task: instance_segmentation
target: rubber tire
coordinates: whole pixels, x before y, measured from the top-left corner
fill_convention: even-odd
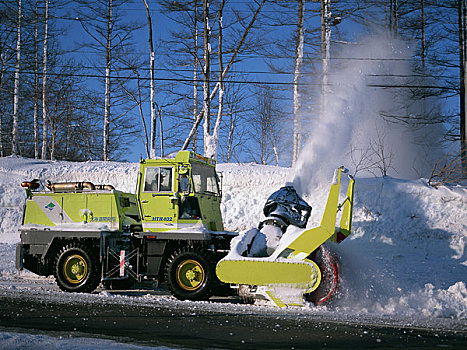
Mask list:
[[[95,251],[83,244],[75,243],[71,243],[62,247],[57,253],[54,266],[54,275],[57,283],[60,289],[67,292],[78,292],[89,293],[95,290],[99,284],[101,279],[100,276],[100,266],[97,249]],[[84,261],[87,266],[85,275],[82,280],[76,283],[72,283],[67,280],[66,274],[64,271],[64,265],[69,257],[74,255],[77,256]]]
[[[165,280],[172,295],[181,300],[190,300],[197,301],[209,299],[213,294],[213,292],[217,286],[218,281],[215,274],[215,265],[211,260],[207,252],[191,248],[182,248],[174,251],[168,259],[165,268]],[[202,268],[204,272],[204,278],[196,288],[192,290],[188,290],[181,285],[177,280],[177,269],[184,264],[183,263],[189,260],[192,260],[198,263]]]

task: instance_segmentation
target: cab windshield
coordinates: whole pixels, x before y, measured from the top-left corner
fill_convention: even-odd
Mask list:
[[[192,167],[192,175],[194,190],[196,193],[220,196],[218,180],[215,170],[213,167],[202,165],[195,162],[191,163]]]

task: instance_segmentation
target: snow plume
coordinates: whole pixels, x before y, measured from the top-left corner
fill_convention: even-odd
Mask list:
[[[359,175],[389,175],[395,177],[409,179],[418,178],[427,174],[433,159],[439,159],[442,128],[440,124],[427,124],[427,116],[439,115],[439,108],[434,106],[433,101],[413,97],[413,89],[396,87],[407,85],[427,85],[426,81],[419,81],[410,64],[411,50],[408,45],[398,41],[390,41],[385,37],[378,38],[373,37],[344,49],[340,57],[336,57],[329,73],[328,79],[327,94],[320,99],[322,104],[318,117],[311,116],[312,123],[309,130],[305,130],[304,135],[309,140],[300,155],[296,165],[292,181],[299,192],[309,194],[320,181],[320,176],[328,180],[334,168],[343,165]],[[385,174],[381,168],[386,168]]]

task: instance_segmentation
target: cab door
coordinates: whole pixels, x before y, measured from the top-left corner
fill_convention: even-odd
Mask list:
[[[174,167],[166,166],[145,166],[141,185],[140,200],[143,223],[143,230],[151,232],[164,232],[175,228],[176,216],[175,204],[173,198],[175,190],[174,172]]]

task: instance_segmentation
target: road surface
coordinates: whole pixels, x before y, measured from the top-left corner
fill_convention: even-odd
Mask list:
[[[46,282],[40,280],[27,282],[3,280],[0,284],[0,329],[4,331],[27,332],[31,331],[67,335],[105,337],[122,342],[154,346],[167,346],[172,348],[251,349],[373,348],[421,348],[425,349],[441,347],[467,349],[467,321],[441,321],[411,323],[407,321],[377,319],[354,319],[350,316],[326,314],[316,314],[311,310],[298,308],[283,310],[262,306],[238,304],[236,298],[215,299],[209,302],[180,302],[163,292],[154,292],[144,288],[125,292],[110,292],[101,290],[93,294],[77,294],[60,292],[50,281]]]

